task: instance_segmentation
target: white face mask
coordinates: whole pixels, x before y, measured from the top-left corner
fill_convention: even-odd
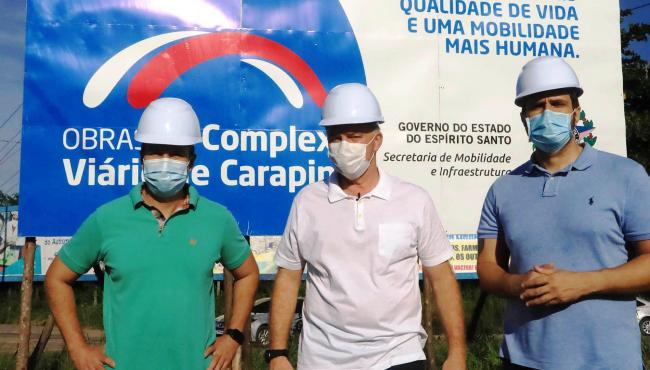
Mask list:
[[[377,134],[376,133],[368,143],[354,143],[342,140],[334,143],[329,143],[329,156],[335,164],[339,173],[349,180],[355,180],[362,176],[367,170],[375,154],[374,151],[370,160],[366,160],[366,147],[372,143]]]

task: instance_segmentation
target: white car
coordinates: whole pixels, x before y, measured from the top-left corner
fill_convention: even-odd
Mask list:
[[[263,346],[267,346],[270,342],[269,317],[271,302],[271,298],[262,298],[255,301],[252,309],[250,323],[251,321],[251,341]],[[291,331],[290,335],[296,335],[300,333],[302,329],[302,312],[303,298],[299,297],[297,301],[295,312],[292,323]],[[224,315],[220,315],[215,319],[216,333],[217,337],[223,335],[225,328]]]
[[[637,297],[636,302],[637,310],[636,308],[638,323],[639,321],[639,326],[642,334],[646,336],[650,336],[650,301]]]

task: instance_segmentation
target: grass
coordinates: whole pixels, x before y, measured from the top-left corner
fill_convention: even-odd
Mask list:
[[[83,328],[103,329],[102,320],[101,290],[96,283],[78,283],[75,289],[75,295],[79,318],[81,324]],[[20,296],[21,292],[19,283],[1,283],[0,289],[0,324],[17,324],[19,319],[20,311]],[[48,307],[42,283],[34,283],[34,288],[32,298],[32,310],[31,315],[32,321],[32,325],[43,325],[46,321],[50,311]]]
[[[501,338],[504,306],[503,300],[490,296],[484,306],[477,330],[478,336],[469,344],[468,369],[475,370],[493,370],[500,369],[500,361],[498,355]],[[102,328],[101,290],[96,283],[78,283],[75,289],[77,305],[81,324],[86,328]],[[20,284],[0,284],[0,324],[17,324],[19,315]],[[42,357],[36,369],[41,370],[74,370],[73,366],[66,351],[59,352],[46,352]],[[43,325],[49,313],[41,284],[36,283],[34,290],[32,312],[32,325]],[[476,281],[461,281],[466,316],[468,322],[480,294]],[[251,349],[250,370],[267,369],[263,356],[264,348],[254,345]],[[446,356],[446,343],[443,336],[433,342],[436,363],[441,366]],[[16,366],[14,353],[0,353],[0,369],[12,369]],[[650,337],[643,337],[642,344],[643,355],[646,366],[650,365]],[[271,294],[272,282],[262,282],[256,298],[266,297]],[[297,338],[290,341],[291,362],[295,364],[297,357]],[[223,312],[223,299],[217,298],[217,313]],[[439,334],[442,329],[434,326],[434,332]],[[305,294],[303,288],[300,293]]]
[[[500,370],[498,355],[500,341],[499,337],[482,335],[469,345],[468,369],[473,370]],[[61,352],[46,352],[41,359],[35,370],[75,370],[66,352]],[[251,369],[255,370],[268,369],[263,359],[263,349],[259,347],[255,346],[252,351],[251,362]],[[15,366],[15,359],[13,354],[9,353],[0,353],[0,369],[13,369]],[[440,366],[444,361],[446,354],[446,346],[442,340],[435,344],[436,354],[436,363]],[[650,352],[650,342],[646,336],[643,340],[643,349],[646,368],[650,363],[647,356]],[[297,346],[294,341],[292,348],[291,360],[295,366],[296,358]]]

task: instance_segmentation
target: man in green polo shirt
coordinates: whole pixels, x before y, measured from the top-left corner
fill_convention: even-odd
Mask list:
[[[195,158],[194,145],[201,140],[198,118],[189,104],[180,99],[163,98],[152,102],[142,115],[135,138],[142,143],[141,156],[145,183],[133,188],[129,194],[103,205],[87,218],[74,236],[61,250],[47,273],[45,284],[50,307],[77,369],[102,369],[108,367],[122,370],[171,369],[224,369],[229,366],[243,338],[242,331],[250,313],[259,278],[258,268],[247,244],[230,212],[225,207],[200,196],[194,188],[185,183]],[[106,348],[92,346],[86,343],[76,313],[72,283],[92,266],[101,261],[105,264],[104,303],[103,312]],[[220,262],[233,273],[236,279],[232,320],[226,334],[215,341],[213,270],[214,262]]]

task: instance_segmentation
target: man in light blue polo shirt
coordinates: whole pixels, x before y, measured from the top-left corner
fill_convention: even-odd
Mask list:
[[[552,57],[540,57],[524,65],[518,80],[516,104],[522,109],[521,118],[536,149],[528,162],[495,181],[486,197],[478,230],[479,248],[478,272],[482,287],[488,291],[508,298],[504,327],[504,339],[501,349],[505,369],[586,370],[642,370],[640,335],[636,321],[634,293],[650,290],[650,180],[644,168],[632,160],[576,144],[575,126],[580,113],[578,98],[583,92],[575,73],[564,60]]]

